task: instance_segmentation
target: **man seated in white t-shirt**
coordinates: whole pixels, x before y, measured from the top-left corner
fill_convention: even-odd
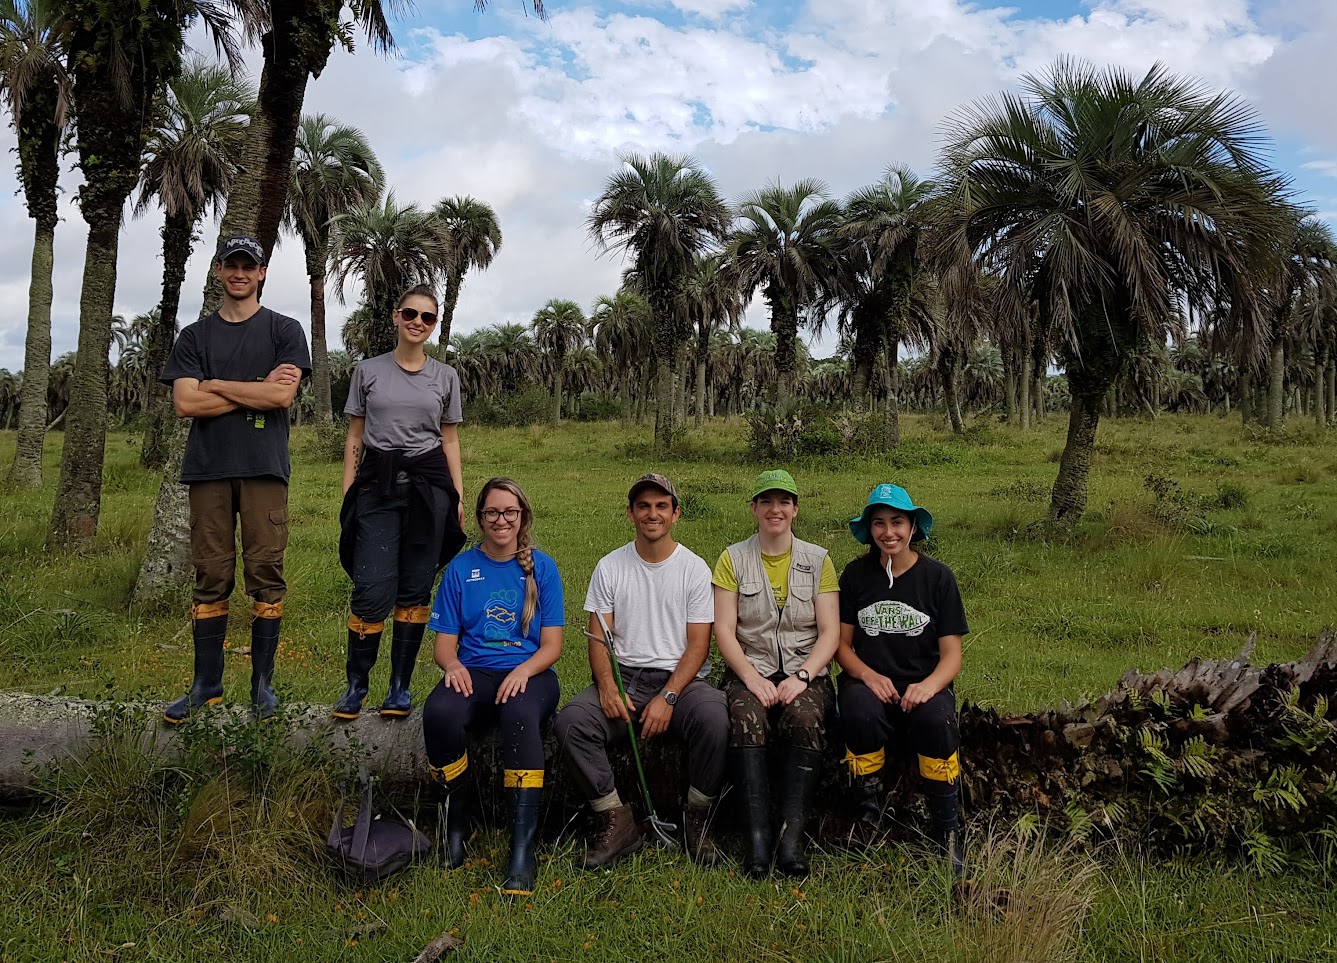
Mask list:
[[[563,707],[556,717],[556,733],[575,779],[593,808],[599,826],[586,844],[584,867],[605,869],[641,847],[643,840],[631,809],[618,795],[608,757],[609,747],[628,738],[628,721],[640,724],[640,739],[652,739],[666,733],[684,743],[689,786],[684,812],[684,835],[688,854],[699,864],[712,865],[721,854],[708,832],[710,809],[724,781],[729,716],[723,693],[705,681],[714,610],[710,568],[705,561],[672,538],[672,531],[680,516],[679,498],[670,480],[660,474],[646,474],[629,490],[627,514],[635,527],[636,539],[603,557],[596,566],[584,605],[593,637],[603,638],[599,615],[609,625],[627,699],[621,699],[608,652],[602,643],[590,640],[589,655],[594,682]]]

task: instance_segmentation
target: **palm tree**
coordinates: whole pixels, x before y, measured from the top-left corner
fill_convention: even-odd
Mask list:
[[[451,328],[464,276],[470,270],[487,270],[502,246],[502,235],[496,213],[489,204],[469,196],[454,196],[439,201],[433,210],[433,214],[447,238],[451,260],[446,277],[444,298],[442,303],[439,338],[441,344],[450,343]]]
[[[160,110],[160,116],[145,148],[145,167],[134,212],[139,216],[153,207],[156,200],[163,210],[163,281],[157,328],[149,335],[144,362],[150,370],[161,371],[167,363],[176,335],[180,295],[199,220],[219,206],[234,180],[254,104],[255,90],[223,67],[194,56],[187,63],[180,74],[169,82]],[[141,464],[147,468],[163,468],[172,413],[168,391],[156,390],[141,450]]]
[[[392,191],[380,202],[371,202],[348,209],[331,220],[330,251],[332,274],[342,302],[344,284],[351,277],[357,277],[363,286],[365,305],[370,312],[371,324],[367,339],[369,357],[394,349],[395,339],[391,318],[398,296],[416,284],[436,285],[440,281],[445,254],[442,237],[429,214],[413,203],[401,207]]]
[[[724,259],[718,254],[697,256],[683,284],[684,311],[696,331],[695,360],[695,423],[698,428],[703,426],[706,414],[707,369],[713,335],[723,327],[734,328],[738,326],[745,306],[736,275],[730,271]]]
[[[613,296],[602,295],[595,300],[590,316],[593,345],[597,354],[617,373],[619,393],[621,397],[624,423],[631,423],[633,399],[641,389],[642,380],[639,376],[651,352],[650,339],[651,335],[649,306],[642,294],[623,287]]]
[[[172,0],[110,0],[97,4],[66,4],[64,10],[69,22],[69,63],[72,76],[79,160],[84,179],[78,200],[88,231],[81,295],[79,344],[58,487],[48,532],[48,548],[90,548],[97,532],[105,448],[110,321],[116,286],[116,264],[124,204],[138,182],[143,151],[152,133],[153,104],[180,71],[186,31],[197,23],[209,31],[234,70],[240,63],[239,41],[233,32],[235,23],[247,36],[254,36],[265,15],[257,0]]]
[[[589,233],[602,251],[616,245],[632,258],[638,286],[650,307],[652,356],[657,367],[655,444],[660,452],[672,449],[675,433],[672,398],[677,369],[677,348],[686,338],[686,327],[678,301],[679,288],[695,257],[719,244],[728,227],[730,214],[713,178],[688,157],[654,153],[648,157],[632,153],[622,156],[622,168],[607,180],[587,220]]]
[[[775,402],[784,405],[793,389],[796,339],[802,316],[806,318],[808,309],[823,297],[830,297],[840,286],[842,266],[838,233],[841,214],[840,205],[829,198],[826,186],[817,180],[803,180],[788,188],[773,184],[744,198],[739,205],[739,225],[730,235],[725,254],[738,277],[740,290],[748,300],[760,288],[769,310],[771,331],[776,335],[776,365]]]
[[[1006,294],[1021,304],[1034,303],[1062,346],[1071,396],[1069,431],[1048,513],[1056,523],[1077,520],[1085,510],[1091,458],[1103,399],[1138,342],[1163,340],[1176,291],[1229,278],[1238,280],[1242,306],[1255,298],[1248,279],[1257,277],[1269,236],[1285,225],[1275,183],[1260,157],[1261,130],[1252,110],[1229,94],[1208,92],[1200,83],[1171,75],[1158,64],[1139,80],[1114,67],[1102,71],[1063,59],[1044,74],[1025,76],[1020,94],[1003,93],[960,111],[949,123],[941,157],[943,249],[948,261],[963,264],[976,258],[997,271]],[[947,272],[949,292],[967,270]]]
[[[563,378],[567,355],[579,348],[586,342],[587,322],[579,305],[574,301],[554,298],[549,300],[533,317],[531,327],[534,339],[540,350],[550,354],[553,372],[553,424],[559,424],[561,419],[561,406],[563,395]]]
[[[332,417],[330,373],[326,340],[325,286],[332,219],[356,207],[376,204],[384,188],[384,172],[369,142],[359,130],[342,125],[325,114],[304,116],[299,127],[283,226],[298,235],[303,243],[308,277],[310,282],[312,384],[315,397],[315,421],[328,424]]]
[[[15,458],[9,472],[10,483],[23,488],[39,488],[42,483],[42,457],[47,418],[46,396],[51,346],[52,275],[54,260],[54,233],[58,217],[58,193],[60,141],[71,112],[71,81],[65,66],[69,27],[56,0],[0,0],[0,81],[18,140],[19,172],[29,216],[35,221],[24,367]]]
[[[1279,429],[1283,421],[1286,361],[1286,346],[1296,308],[1308,294],[1331,282],[1333,266],[1337,261],[1337,243],[1327,225],[1311,214],[1293,208],[1295,220],[1283,243],[1279,270],[1269,286],[1269,311],[1271,324],[1268,334],[1268,404],[1266,425],[1271,430]]]

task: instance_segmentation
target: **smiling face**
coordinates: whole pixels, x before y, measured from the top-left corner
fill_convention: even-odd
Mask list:
[[[260,284],[266,276],[267,268],[245,253],[233,253],[221,262],[215,262],[214,270],[222,285],[225,296],[234,301],[247,301],[257,297]]]
[[[638,539],[648,543],[654,543],[669,536],[680,515],[680,509],[675,507],[672,496],[660,489],[648,485],[637,493],[627,510],[628,517],[634,524]]]
[[[435,329],[438,306],[432,298],[422,295],[412,294],[405,297],[393,315],[393,322],[397,331],[399,343],[403,345],[421,345],[430,339]]]
[[[874,510],[868,518],[869,530],[874,544],[880,549],[884,562],[909,549],[911,537],[914,531],[914,520],[912,515],[904,511],[886,506],[881,506]]]
[[[771,490],[760,493],[751,503],[751,512],[757,520],[759,533],[771,536],[780,536],[789,532],[798,513],[797,499],[791,493],[779,490]]]
[[[517,550],[519,536],[524,520],[523,506],[515,493],[499,487],[489,490],[478,513],[478,523],[483,536],[483,549],[488,554],[496,556],[512,554]]]

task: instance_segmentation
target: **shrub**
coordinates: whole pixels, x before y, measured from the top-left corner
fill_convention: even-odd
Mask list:
[[[467,423],[494,426],[524,426],[542,422],[551,418],[552,398],[548,392],[537,386],[533,386],[516,393],[508,393],[497,396],[488,395],[465,403],[463,407],[464,419]]]

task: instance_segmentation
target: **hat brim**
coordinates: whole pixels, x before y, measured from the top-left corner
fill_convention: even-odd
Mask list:
[[[867,505],[861,514],[849,520],[848,525],[850,532],[857,541],[865,545],[873,544],[868,518],[872,511],[885,507],[911,515],[914,520],[915,530],[910,539],[911,543],[922,541],[928,537],[933,525],[933,516],[927,509],[917,506],[906,507],[889,503],[880,502]]]

